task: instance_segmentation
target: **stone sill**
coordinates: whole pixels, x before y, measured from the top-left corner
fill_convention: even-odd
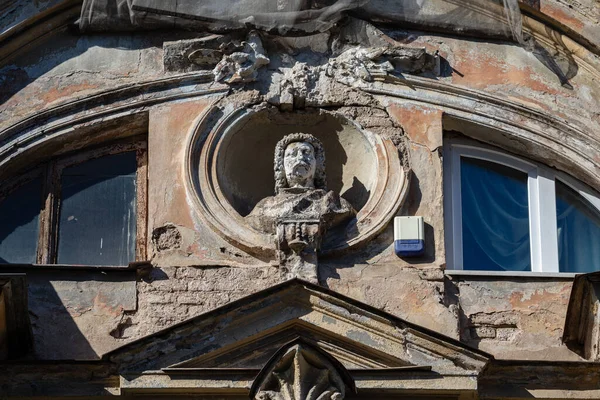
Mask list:
[[[450,276],[465,277],[503,278],[510,279],[512,278],[543,279],[556,279],[573,280],[577,273],[556,273],[534,272],[498,271],[488,271],[454,270],[445,270],[445,274]]]
[[[61,264],[22,264],[0,263],[0,272],[10,270],[12,271],[17,270],[27,272],[43,270],[71,270],[116,271],[132,271],[148,269],[152,267],[149,261],[139,261],[137,262],[132,262],[127,265],[121,266],[97,265],[83,265]]]

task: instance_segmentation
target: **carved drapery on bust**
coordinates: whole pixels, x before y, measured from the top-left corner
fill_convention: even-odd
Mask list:
[[[346,369],[334,358],[317,347],[309,344],[300,339],[296,339],[281,348],[269,361],[258,375],[253,384],[250,393],[250,398],[254,400],[344,400],[347,390],[355,392],[355,384]]]
[[[312,135],[301,133],[294,133],[286,136],[276,144],[274,164],[276,195],[262,199],[245,219],[254,228],[262,232],[276,235],[276,246],[278,250],[278,257],[282,271],[289,278],[298,277],[317,282],[317,259],[316,252],[320,249],[321,240],[326,230],[346,222],[355,216],[356,212],[348,202],[332,191],[326,189],[325,156],[322,143]]]

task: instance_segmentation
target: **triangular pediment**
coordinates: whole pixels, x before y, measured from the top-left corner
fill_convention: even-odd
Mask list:
[[[363,373],[423,369],[439,376],[477,376],[491,357],[485,353],[470,348],[457,341],[415,325],[319,286],[298,280],[291,280],[194,318],[163,331],[131,343],[108,354],[104,358],[117,364],[122,373],[143,373],[147,371],[162,371],[166,373],[215,370],[259,371],[280,348],[291,341],[298,339],[329,354],[348,370]]]
[[[290,322],[279,325],[269,332],[262,332],[246,341],[238,342],[203,355],[171,366],[171,368],[251,368],[260,369],[284,345],[298,338],[323,350],[338,360],[346,369],[392,368],[414,366],[406,361],[391,354],[375,349],[357,341],[351,340],[334,332],[323,330],[302,320],[294,320]]]

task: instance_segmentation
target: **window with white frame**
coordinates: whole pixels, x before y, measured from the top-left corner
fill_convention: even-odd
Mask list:
[[[557,272],[582,273],[600,270],[600,196],[584,184],[562,173],[545,166],[487,147],[457,143],[447,143],[444,149],[444,178],[447,262],[448,268],[453,270]]]

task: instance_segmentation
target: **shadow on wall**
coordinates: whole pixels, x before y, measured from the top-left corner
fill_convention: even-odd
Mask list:
[[[100,356],[92,343],[99,344],[115,341],[109,334],[120,318],[124,310],[134,310],[136,306],[136,288],[135,272],[131,271],[105,273],[92,271],[69,271],[47,270],[43,272],[27,272],[30,317],[33,331],[35,357],[39,359],[56,360],[97,360]]]
[[[354,175],[352,183],[352,186],[343,193],[342,192],[341,196],[346,199],[361,199],[360,203],[357,203],[356,206],[360,209],[364,205],[366,201],[370,196],[371,192],[364,184],[364,183]]]
[[[425,252],[422,256],[416,257],[407,257],[402,259],[407,263],[412,265],[429,264],[436,262],[436,256],[435,252],[436,248],[436,243],[435,232],[433,226],[426,222],[424,225],[425,248]],[[411,216],[416,215],[421,206],[422,200],[422,196],[420,180],[415,173],[411,170],[409,191],[410,195],[408,197],[399,214]]]
[[[321,283],[327,287],[326,282],[327,278],[340,279],[340,275],[336,272],[339,269],[352,268],[358,264],[366,264],[371,263],[375,254],[383,254],[386,252],[393,254],[394,235],[393,220],[390,221],[386,229],[377,236],[367,245],[354,251],[350,251],[342,256],[335,258],[323,257],[321,258],[323,265],[328,265],[320,270],[320,277]],[[422,256],[414,257],[396,258],[408,265],[422,265],[435,263],[436,259],[436,242],[435,231],[432,225],[424,223],[425,247],[425,252]],[[401,216],[406,215],[411,216],[416,215],[421,205],[422,199],[422,194],[418,177],[411,170],[410,174],[409,195],[405,203],[401,208],[397,215]]]

